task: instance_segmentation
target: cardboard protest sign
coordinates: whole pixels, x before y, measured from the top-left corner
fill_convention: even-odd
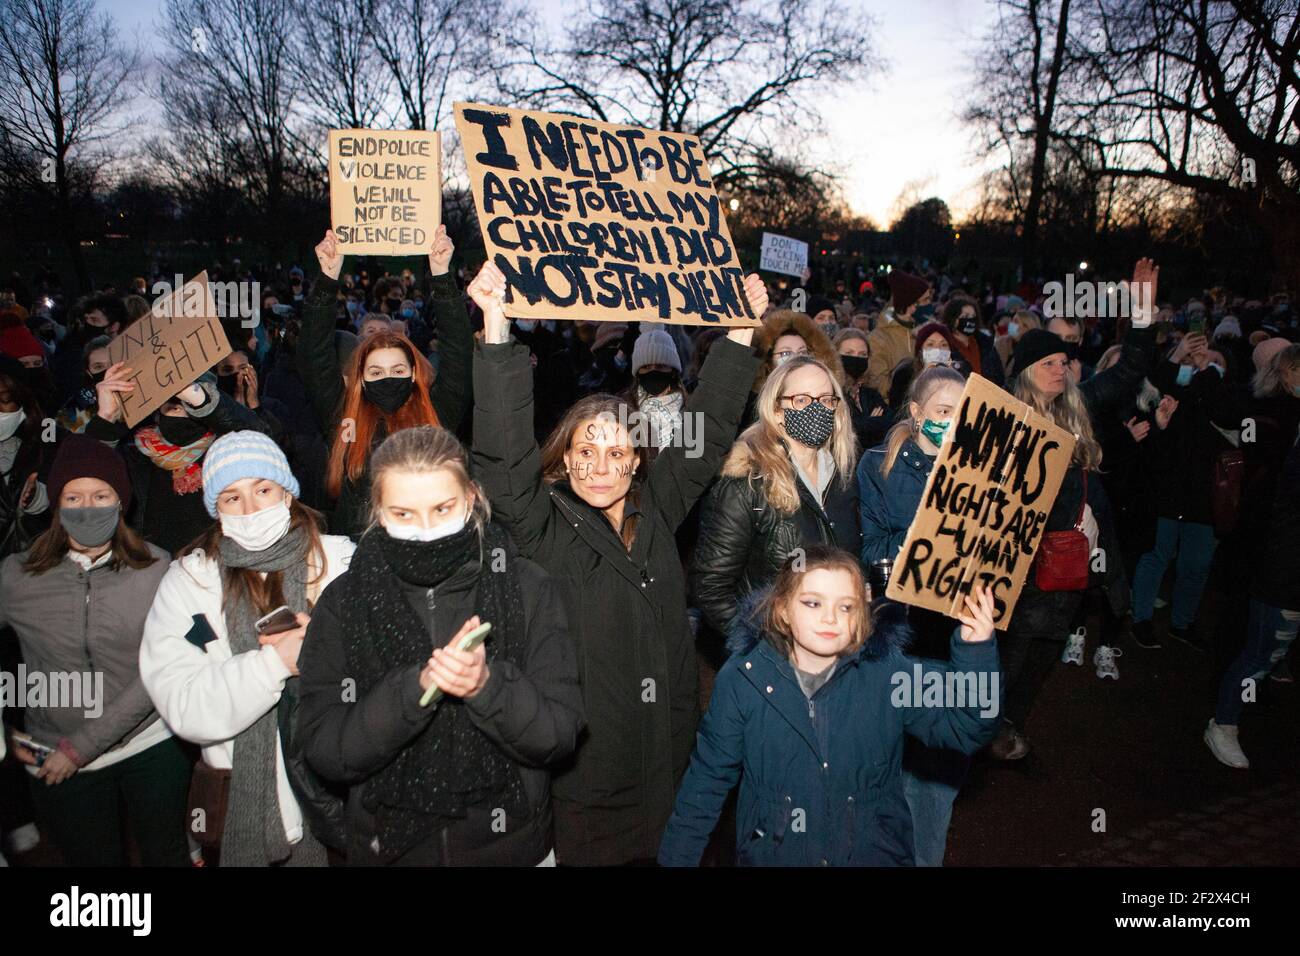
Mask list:
[[[133,427],[230,353],[232,348],[222,327],[205,271],[154,304],[152,311],[125,328],[108,346],[110,364],[122,362],[135,371],[130,380],[135,386],[134,391],[118,393],[127,427]]]
[[[974,583],[991,587],[995,603],[995,625],[1004,630],[1010,620],[1055,498],[1074,451],[1074,437],[982,377],[972,374],[967,382],[946,439],[939,452],[926,485],[921,504],[893,566],[886,594],[890,598],[955,617]]]
[[[807,266],[808,256],[808,243],[773,233],[762,233],[760,269],[795,276],[801,278]]]
[[[439,132],[417,130],[397,131],[349,129],[329,131],[329,158],[331,225],[336,234],[340,251],[346,254],[397,255],[422,255],[428,253],[441,217],[441,144]]]
[[[460,103],[455,112],[487,252],[507,278],[506,313],[512,317],[757,326],[743,289],[743,273],[697,137],[588,120],[572,116]]]

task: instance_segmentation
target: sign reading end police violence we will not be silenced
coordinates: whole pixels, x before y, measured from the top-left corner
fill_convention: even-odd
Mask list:
[[[1074,451],[1075,437],[977,374],[969,376],[945,441],[933,465],[919,508],[893,566],[885,596],[954,617],[964,609],[964,598],[975,584],[991,587],[995,605],[995,625],[1005,630],[1015,608],[1049,514]]]
[[[454,109],[487,252],[507,279],[506,313],[512,317],[757,326],[743,288],[743,273],[697,137],[600,122],[564,115],[458,102]]]
[[[233,351],[221,324],[206,272],[201,272],[179,289],[159,299],[150,312],[126,327],[108,346],[110,364],[123,363],[135,372],[129,381],[136,386],[133,391],[117,393],[127,427],[133,427]]]
[[[422,255],[428,253],[441,217],[441,140],[438,132],[419,130],[394,131],[351,129],[329,131],[329,155],[331,224],[337,238],[339,251],[351,255]]]

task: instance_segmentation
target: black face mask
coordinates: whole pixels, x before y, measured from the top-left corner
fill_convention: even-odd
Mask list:
[[[236,392],[237,382],[239,377],[237,373],[229,374],[217,374],[216,376],[218,389],[222,392],[233,397]]]
[[[650,396],[660,396],[674,386],[677,380],[677,373],[673,371],[650,370],[638,373],[637,378],[640,385]]]
[[[387,298],[386,301],[390,315],[395,315],[400,311],[402,300],[398,298]]]
[[[840,355],[841,362],[846,372],[853,381],[858,380],[867,370],[869,362],[869,358],[865,356],[847,355]]]
[[[388,414],[392,414],[402,407],[411,395],[413,384],[413,378],[409,376],[403,377],[387,377],[371,381],[363,381],[362,385],[363,397],[369,402]]]
[[[957,326],[958,331],[965,335],[974,335],[978,329],[978,320],[973,317],[959,319]]]
[[[158,418],[158,428],[164,440],[172,445],[181,446],[187,446],[197,441],[206,434],[207,429],[204,423],[191,417],[187,414],[183,417],[165,415],[160,412]]]
[[[98,384],[102,382],[106,374],[106,370],[94,373],[86,372],[84,376],[85,384],[87,388],[94,389]]]

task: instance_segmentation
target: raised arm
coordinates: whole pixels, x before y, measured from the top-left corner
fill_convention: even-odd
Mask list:
[[[339,277],[344,257],[338,249],[335,235],[331,228],[316,247],[316,254],[321,267],[321,274],[316,280],[304,305],[300,332],[295,353],[297,366],[319,427],[328,440],[334,434],[343,394],[342,368],[334,345],[335,317]]]
[[[450,262],[455,248],[443,225],[438,226],[429,256],[429,262],[432,276],[431,293],[425,307],[425,322],[432,321],[438,332],[440,364],[438,374],[430,392],[431,401],[443,428],[453,432],[458,431],[470,409],[473,339],[472,327],[463,297],[450,271]]]

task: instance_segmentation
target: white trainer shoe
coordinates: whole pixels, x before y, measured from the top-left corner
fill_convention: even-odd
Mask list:
[[[1095,666],[1098,678],[1109,678],[1119,680],[1119,673],[1114,661],[1116,657],[1122,656],[1123,653],[1121,649],[1102,644],[1097,649],[1092,659]]]
[[[1237,769],[1248,769],[1251,764],[1239,745],[1237,726],[1218,725],[1211,717],[1204,735],[1204,740],[1216,759],[1227,766]]]
[[[1086,633],[1086,627],[1081,625],[1072,633],[1068,637],[1061,659],[1062,663],[1069,664],[1082,665],[1085,647]]]

